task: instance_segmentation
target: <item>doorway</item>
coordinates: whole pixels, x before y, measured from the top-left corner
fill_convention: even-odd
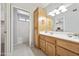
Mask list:
[[[30,27],[31,29],[30,24],[31,24],[30,17],[30,13],[29,12],[22,9],[17,8],[13,7],[13,18],[12,16],[13,20],[13,40],[12,41],[14,42],[10,43],[13,45],[12,48],[14,53],[15,51],[18,47],[19,46],[24,46],[22,45],[28,46],[26,45],[31,46],[29,45],[31,41],[29,40],[31,40],[30,37],[31,33],[30,35]],[[13,43],[14,44],[12,44],[12,43]]]

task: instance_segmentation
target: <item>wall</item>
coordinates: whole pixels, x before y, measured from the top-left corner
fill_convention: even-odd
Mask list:
[[[5,55],[11,55],[11,19],[10,15],[11,17],[10,10],[11,12],[10,7],[11,7],[10,3],[6,3],[5,6],[5,12],[6,10],[5,15],[5,21],[6,27],[5,25],[6,29],[7,33],[6,33],[5,46]]]
[[[5,41],[5,33],[4,32],[6,31],[5,27],[6,29],[5,24],[5,4],[1,4],[1,43],[4,43]]]
[[[79,4],[73,4],[70,8],[69,6],[69,10],[66,14],[65,12],[65,25],[66,23],[65,27],[65,31],[74,32],[79,32],[79,26],[78,28],[79,22]],[[71,11],[74,9],[77,8],[77,11],[75,12]]]
[[[72,4],[71,6],[67,8],[69,10],[67,12],[63,13],[60,14],[55,16],[54,18],[53,16],[54,22],[55,20],[56,19],[63,16],[65,17],[65,30],[63,31],[68,32],[79,32],[79,26],[78,28],[79,22],[79,4]],[[74,9],[77,8],[77,11],[75,12],[71,11]],[[48,9],[47,7],[48,11],[51,7]],[[54,24],[54,28],[55,30],[55,26]],[[51,6],[52,6],[52,5],[51,4]],[[49,7],[49,6],[48,5],[48,7]],[[57,7],[58,7],[58,6],[57,5]],[[56,8],[56,7],[55,6],[55,8]]]
[[[1,19],[0,21],[0,56],[1,54]],[[0,20],[1,18],[1,2],[0,4]]]
[[[1,22],[2,24],[1,25],[2,25],[2,28],[1,29],[2,31],[1,31],[2,35],[1,35],[1,43],[4,43],[5,42],[5,45],[4,45],[5,47],[4,47],[5,48],[5,55],[10,55],[11,52],[10,47],[12,45],[10,44],[10,35],[12,35],[10,34],[10,4],[9,3],[8,4],[7,3],[3,3],[1,4],[1,9],[0,10],[1,10],[1,19],[2,21]],[[6,31],[6,33],[4,34],[4,31]],[[4,27],[4,26],[6,26]],[[2,22],[3,22],[3,23]]]

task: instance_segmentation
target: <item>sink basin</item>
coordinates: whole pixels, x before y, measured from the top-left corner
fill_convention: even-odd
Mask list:
[[[53,32],[49,32],[49,34],[53,34]]]
[[[76,36],[72,34],[68,34],[67,33],[68,37],[75,39],[79,39],[79,36]]]
[[[52,35],[54,33],[52,32],[44,32],[47,34]]]

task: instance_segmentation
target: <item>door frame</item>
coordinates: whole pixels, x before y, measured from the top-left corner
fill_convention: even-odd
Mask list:
[[[13,45],[13,32],[14,34],[13,30],[13,26],[14,28],[13,24],[14,26],[13,21],[14,17],[13,19],[13,13],[14,15],[13,9],[16,8],[23,10],[25,9],[12,5],[11,6],[11,24],[10,22],[11,28],[10,26],[11,32],[11,42],[10,40],[11,46],[11,55],[13,55],[13,50],[14,52],[13,48],[14,50]],[[32,22],[31,17],[30,18],[30,22],[29,23],[30,25],[29,30],[30,28],[29,33],[29,47],[32,47],[32,37],[31,39],[32,35],[32,24],[31,26]],[[31,14],[31,13],[30,12],[30,14]]]
[[[1,2],[0,4],[0,57],[1,55]]]
[[[6,11],[5,16],[6,21],[5,19],[6,29],[7,33],[6,33],[5,46],[5,56],[7,56],[11,55],[11,43],[10,45],[11,41],[10,43],[11,39],[11,28],[10,30],[11,24],[11,16],[10,12],[11,8],[10,10],[11,4],[10,3],[6,3],[5,6],[5,11],[6,9],[5,13]]]

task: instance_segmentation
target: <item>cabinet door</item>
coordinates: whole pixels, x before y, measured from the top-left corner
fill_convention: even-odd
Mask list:
[[[34,34],[35,32],[34,36],[36,37],[34,37],[35,41],[35,45],[38,49],[39,47],[39,36],[37,30],[35,30]]]
[[[62,47],[66,49],[74,52],[78,54],[79,54],[79,43],[71,42],[72,41],[61,40],[57,40],[57,45]]]
[[[45,52],[45,49],[46,45],[45,40],[41,39],[40,40],[40,46],[41,50]]]
[[[55,56],[55,45],[52,44],[48,42],[46,42],[46,54],[50,56]]]
[[[34,37],[35,41],[33,42],[35,42],[35,46],[38,48],[39,48],[39,44],[38,31],[38,12],[37,8],[34,12]]]
[[[34,13],[34,27],[37,28],[38,26],[38,11],[37,9]]]
[[[57,46],[57,48],[56,46],[57,50],[56,54],[60,56],[76,56],[78,55],[74,53],[63,48]]]

